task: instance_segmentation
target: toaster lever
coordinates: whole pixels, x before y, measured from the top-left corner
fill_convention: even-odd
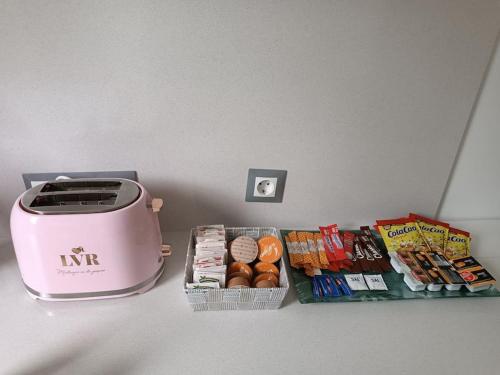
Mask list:
[[[160,198],[153,198],[150,205],[148,205],[152,210],[154,212],[159,212],[163,205],[163,200]]]
[[[171,255],[171,246],[169,245],[161,245],[161,252],[163,257],[166,257]]]

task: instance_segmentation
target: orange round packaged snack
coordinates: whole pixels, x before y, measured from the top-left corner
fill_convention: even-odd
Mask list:
[[[273,264],[271,263],[260,262],[256,264],[255,263],[254,269],[257,274],[266,273],[271,273],[275,275],[277,277],[279,277],[279,271],[277,267]]]
[[[236,272],[241,274],[241,272],[246,273],[249,277],[250,280],[253,276],[253,273],[252,268],[248,265],[244,263],[240,262],[234,262],[229,265],[227,273],[230,275]]]
[[[246,278],[242,277],[235,277],[230,280],[229,281],[227,285],[228,288],[247,288],[250,286],[250,282]]]
[[[277,286],[272,282],[273,281],[266,280],[261,280],[255,284],[255,287],[260,288],[273,288]]]
[[[271,273],[262,273],[254,278],[253,285],[256,286],[260,281],[265,280],[271,281],[275,286],[276,288],[279,284],[278,278],[273,274]]]
[[[237,277],[241,277],[245,278],[250,281],[251,281],[251,278],[247,273],[243,272],[233,272],[227,276],[227,280],[229,281],[230,280],[233,278]]]
[[[267,263],[274,263],[278,261],[282,257],[283,251],[283,247],[281,241],[277,237],[269,235],[262,237],[257,241],[258,245],[258,257],[260,261]]]

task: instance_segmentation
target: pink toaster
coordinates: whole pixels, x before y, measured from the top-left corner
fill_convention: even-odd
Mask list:
[[[119,297],[147,291],[154,286],[164,269],[164,256],[169,254],[168,246],[163,245],[157,213],[162,205],[161,199],[153,199],[142,185],[131,180],[119,179],[77,179],[49,182],[33,187],[20,196],[16,201],[11,211],[11,234],[22,278],[27,291],[31,297],[46,300],[71,300]]]

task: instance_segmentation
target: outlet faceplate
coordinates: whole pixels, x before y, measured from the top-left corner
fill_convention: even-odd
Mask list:
[[[282,202],[287,174],[287,170],[256,169],[249,169],[248,176],[246,194],[246,202],[259,202],[278,203]]]

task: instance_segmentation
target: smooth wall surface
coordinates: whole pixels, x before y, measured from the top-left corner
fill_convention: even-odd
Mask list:
[[[497,44],[496,51],[469,126],[442,204],[440,215],[443,219],[500,219],[500,122],[500,49]]]
[[[323,223],[372,223],[376,218],[398,216],[411,210],[431,215],[435,214],[500,26],[499,1],[400,1],[363,1],[167,1],[85,1],[1,1],[0,22],[0,170],[3,190],[0,196],[0,234],[8,235],[8,215],[12,202],[23,189],[21,172],[137,169],[144,184],[168,202],[161,218],[164,230],[181,229],[205,222],[238,225],[314,226]],[[288,169],[288,177],[283,204],[244,203],[247,168]]]

